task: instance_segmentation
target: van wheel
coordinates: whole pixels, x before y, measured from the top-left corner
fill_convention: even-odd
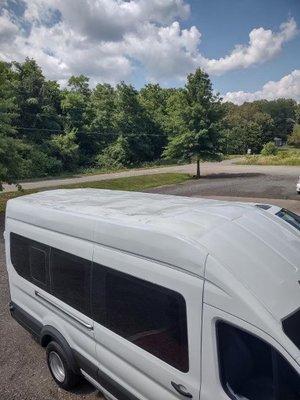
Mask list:
[[[60,345],[57,342],[53,341],[48,344],[46,349],[47,363],[52,376],[55,381],[57,385],[66,390],[72,389],[75,386],[81,381],[81,377],[73,372],[69,361],[64,351]]]

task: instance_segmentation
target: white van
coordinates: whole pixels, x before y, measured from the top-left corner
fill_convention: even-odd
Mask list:
[[[35,336],[46,350],[50,371],[58,385],[67,389],[80,382],[80,374],[102,391],[108,399],[131,400],[172,400],[185,398],[207,400],[300,400],[300,232],[275,215],[252,205],[151,194],[87,189],[49,191],[9,200],[7,208],[5,239],[11,298],[10,308],[12,316]]]

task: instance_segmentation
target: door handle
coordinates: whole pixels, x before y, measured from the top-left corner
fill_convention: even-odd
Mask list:
[[[192,398],[193,397],[191,393],[189,393],[185,387],[186,386],[184,386],[180,384],[176,384],[176,383],[172,381],[171,383],[174,389],[181,395],[188,398]]]

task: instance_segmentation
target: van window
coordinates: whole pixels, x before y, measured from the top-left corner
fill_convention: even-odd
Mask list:
[[[95,320],[109,329],[181,371],[188,372],[188,346],[187,329],[186,306],[184,298],[176,292],[157,285],[96,264],[93,270],[93,311]]]
[[[253,400],[295,400],[300,398],[300,376],[277,351],[265,342],[250,334],[237,328],[220,321],[217,325],[217,331],[220,367],[220,374],[223,387],[230,398],[236,400],[242,399]]]
[[[10,250],[12,263],[17,273],[22,277],[42,288],[47,290],[49,283],[48,264],[49,246],[42,244],[30,239],[11,232],[10,239],[11,246]]]
[[[46,264],[47,260],[47,255],[46,251],[41,249],[34,246],[30,246],[29,249],[29,260],[31,276],[34,280],[44,285],[46,285],[47,281],[47,268]]]
[[[60,250],[51,248],[50,264],[51,284],[52,294],[72,307],[89,316],[90,282],[91,262]]]
[[[10,233],[10,253],[11,261],[17,273],[22,277],[26,279],[30,278],[29,255],[29,240],[15,233]]]
[[[291,225],[299,231],[300,231],[300,217],[296,214],[290,211],[285,209],[281,209],[276,215],[277,216],[285,221]]]

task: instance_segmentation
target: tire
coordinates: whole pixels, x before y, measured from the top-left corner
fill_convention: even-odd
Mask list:
[[[81,381],[81,376],[74,373],[71,367],[71,363],[63,349],[57,342],[51,341],[47,346],[46,350],[46,354],[48,367],[53,378],[57,385],[65,390],[69,390],[78,385]]]

